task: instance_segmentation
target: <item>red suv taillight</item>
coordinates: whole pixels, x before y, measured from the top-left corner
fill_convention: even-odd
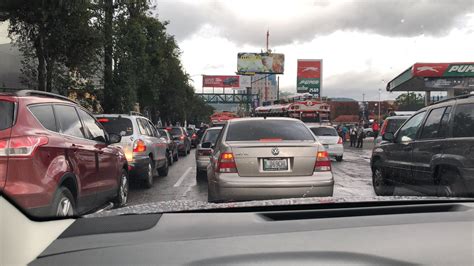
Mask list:
[[[317,152],[316,160],[314,168],[314,172],[318,172],[331,171],[331,162],[328,155],[327,151],[321,151]]]
[[[210,156],[212,152],[211,150],[198,150],[198,156]]]
[[[343,144],[343,141],[341,137],[339,137],[337,144]]]
[[[0,156],[19,157],[25,157],[32,156],[37,148],[44,145],[48,144],[49,140],[46,136],[24,136],[22,137],[16,137],[5,139],[0,140]]]
[[[236,163],[235,162],[233,153],[229,152],[226,152],[222,153],[217,164],[216,171],[222,173],[237,173]]]
[[[380,136],[383,136],[384,135],[388,124],[388,120],[386,119],[383,124],[380,132]]]
[[[133,152],[142,152],[146,151],[146,146],[144,141],[139,139],[135,141],[134,144],[133,148]]]

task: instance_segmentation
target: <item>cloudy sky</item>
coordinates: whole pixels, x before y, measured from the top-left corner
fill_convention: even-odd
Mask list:
[[[378,100],[378,88],[384,88],[387,82],[416,62],[457,62],[474,61],[474,0],[375,0],[371,1],[329,0],[178,0],[152,0],[154,7],[154,15],[160,19],[169,21],[168,29],[169,33],[176,36],[182,51],[182,61],[187,72],[192,76],[197,90],[201,90],[201,74],[234,74],[237,68],[237,52],[260,52],[265,46],[265,37],[267,28],[270,32],[270,47],[274,52],[285,53],[285,73],[280,76],[280,87],[282,91],[296,92],[296,59],[323,59],[323,95],[333,97],[349,97],[360,100],[364,92],[367,100]],[[0,43],[8,42],[5,23],[0,24]],[[383,91],[382,98],[393,99],[396,95]]]
[[[416,62],[462,62],[474,60],[474,0],[427,1],[419,0],[336,1],[322,0],[304,1],[257,0],[213,1],[156,0],[155,15],[159,18],[170,22],[168,28],[170,33],[176,36],[183,53],[182,58],[184,66],[195,82],[195,86],[200,90],[201,79],[200,74],[233,74],[236,70],[236,58],[238,52],[258,52],[265,47],[265,35],[268,28],[270,32],[270,47],[276,52],[285,54],[285,74],[280,76],[280,88],[284,91],[296,92],[296,59],[323,59],[323,95],[334,97],[350,97],[360,100],[364,92],[368,100],[378,100],[378,88],[385,88],[386,82],[400,73]],[[383,92],[382,98],[393,98],[397,95]]]

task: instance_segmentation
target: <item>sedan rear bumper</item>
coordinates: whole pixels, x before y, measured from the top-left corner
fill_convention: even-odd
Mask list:
[[[331,172],[319,172],[309,176],[270,177],[241,177],[235,173],[218,174],[213,176],[218,180],[209,179],[209,191],[211,199],[217,201],[230,201],[257,200],[287,198],[316,197],[333,196],[334,180]]]
[[[343,156],[344,150],[343,145],[341,144],[330,144],[326,150],[328,152],[329,156],[334,157],[339,156]]]
[[[206,171],[208,164],[209,166],[210,161],[209,156],[196,156],[196,166],[198,171]]]

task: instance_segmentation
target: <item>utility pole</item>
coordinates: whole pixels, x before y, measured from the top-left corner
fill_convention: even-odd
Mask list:
[[[381,107],[381,88],[379,88],[379,95],[378,110],[378,119],[377,123],[380,123]]]

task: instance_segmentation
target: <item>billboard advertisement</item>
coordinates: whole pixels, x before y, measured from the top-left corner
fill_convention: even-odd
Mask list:
[[[284,74],[284,54],[268,53],[238,53],[237,68],[237,72],[242,73],[249,73],[272,74]]]
[[[474,63],[415,63],[412,70],[414,76],[429,77],[474,77]]]
[[[234,75],[226,75],[228,76],[220,75],[203,75],[203,87],[207,87],[228,88],[239,88],[240,86],[240,76]]]
[[[322,60],[313,60],[301,59],[297,61],[297,93],[309,93],[316,97],[321,97],[321,88],[322,66]]]

